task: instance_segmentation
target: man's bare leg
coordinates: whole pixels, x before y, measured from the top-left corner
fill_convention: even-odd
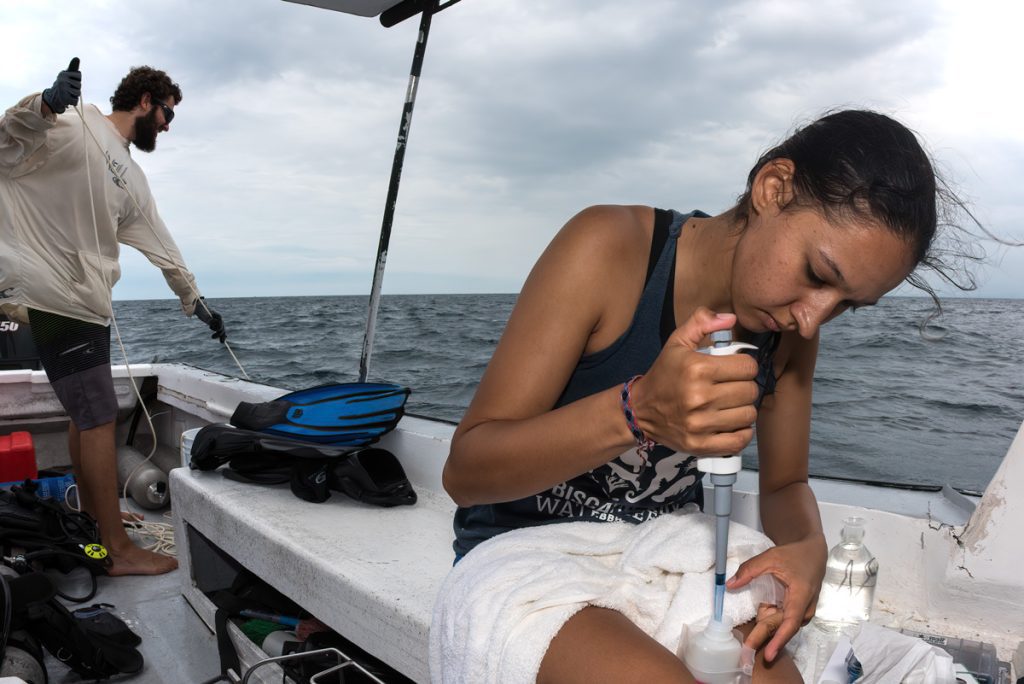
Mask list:
[[[69,434],[68,447],[76,483],[84,483],[81,465],[81,439],[79,431],[73,422],[69,422]],[[86,489],[79,484],[76,490],[79,508],[95,517],[93,512],[95,508]],[[138,522],[144,518],[140,515],[122,510],[120,514],[123,522]]]
[[[122,514],[120,509],[116,468],[115,423],[111,422],[88,430],[78,431],[78,465],[75,472],[78,480],[80,500],[84,509],[97,520],[102,542],[113,560],[108,572],[111,576],[135,574],[161,574],[176,569],[178,564],[176,559],[139,548],[133,543],[123,526]],[[72,447],[72,464],[75,468],[75,455]]]
[[[542,661],[537,680],[538,684],[563,684],[570,683],[593,684],[601,682],[670,683],[689,684],[696,681],[676,656],[644,632],[621,613],[603,608],[589,607],[582,610],[565,623],[551,643]],[[766,667],[759,653],[753,676],[754,682],[767,684],[777,682],[802,682],[800,674],[788,654],[783,654],[770,667]]]

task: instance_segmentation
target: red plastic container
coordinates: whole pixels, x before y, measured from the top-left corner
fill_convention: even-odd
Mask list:
[[[29,478],[36,479],[38,475],[34,449],[31,434],[22,430],[5,435],[0,435],[0,482],[17,481]]]

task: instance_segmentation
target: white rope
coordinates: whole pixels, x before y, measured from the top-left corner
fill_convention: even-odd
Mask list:
[[[118,327],[112,303],[112,286],[107,280],[106,270],[103,266],[96,211],[92,187],[88,140],[83,135],[83,144],[88,191],[93,223],[97,257],[100,261],[99,270],[108,294],[108,308],[118,344],[121,351],[129,381],[145,417],[152,436],[152,445],[146,457],[134,467],[126,478],[121,496],[127,501],[129,483],[141,467],[152,460],[158,444],[157,432],[130,368],[130,363]],[[170,556],[175,555],[173,526],[168,523],[138,521],[124,523],[127,530],[135,535],[151,538],[154,542],[142,548]],[[123,176],[113,165],[107,164],[108,168],[120,181],[119,186],[125,190],[138,212],[145,220],[167,257],[194,295],[196,303],[210,313],[209,309],[192,283],[172,256],[149,217],[142,209]],[[84,104],[80,101],[72,109],[79,115],[84,129],[101,154],[105,153],[102,146],[89,126],[84,115]],[[224,344],[244,377],[250,379],[226,339]]]
[[[146,521],[140,514],[130,511],[122,511],[122,517],[126,514],[135,518],[134,520],[122,520],[122,524],[130,536],[134,537],[142,543],[141,548],[172,557],[176,556],[176,544],[173,524],[165,522]],[[77,512],[81,512],[81,504],[77,492],[78,484],[71,484],[65,489],[64,499],[67,506]],[[70,502],[72,493],[74,491],[75,503]],[[163,517],[170,517],[170,512],[165,512]]]
[[[165,522],[158,522],[139,520],[133,522],[125,521],[124,526],[130,535],[135,537],[144,544],[143,549],[168,556],[176,556],[176,545],[173,524]]]
[[[208,315],[212,313],[193,284],[176,260],[172,258],[169,248],[164,242],[147,214],[142,209],[136,198],[129,188],[127,181],[119,170],[112,165],[108,163],[108,170],[120,180],[119,186],[123,188],[131,200],[139,214],[144,218],[152,233],[164,251],[165,256],[174,266],[192,293],[197,306],[202,306]],[[103,153],[103,147],[87,123],[84,116],[84,104],[80,101],[74,109],[81,119],[84,129],[92,139],[98,150]],[[91,175],[88,164],[88,147],[86,143],[86,169],[89,180],[90,202],[92,207],[94,228],[97,245],[97,257],[102,258],[99,245],[98,226],[96,220],[95,208],[91,192]],[[250,379],[245,370],[228,343],[225,339],[223,343],[245,379]],[[117,329],[111,299],[110,304],[110,315],[116,331]],[[106,275],[101,262],[100,269],[106,285]]]

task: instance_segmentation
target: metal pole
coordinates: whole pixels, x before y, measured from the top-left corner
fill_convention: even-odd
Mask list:
[[[367,381],[371,353],[373,345],[384,271],[403,164],[420,74],[425,52],[432,16],[435,10],[436,3],[431,2],[429,6],[423,10],[399,130],[387,197],[384,212],[371,291],[365,332],[360,363],[359,382]]]

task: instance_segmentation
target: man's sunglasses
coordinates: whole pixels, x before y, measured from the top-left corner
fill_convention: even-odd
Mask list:
[[[159,106],[160,106],[163,112],[165,120],[165,125],[169,125],[172,121],[175,115],[175,111],[165,103],[161,101],[154,98],[152,101]]]

